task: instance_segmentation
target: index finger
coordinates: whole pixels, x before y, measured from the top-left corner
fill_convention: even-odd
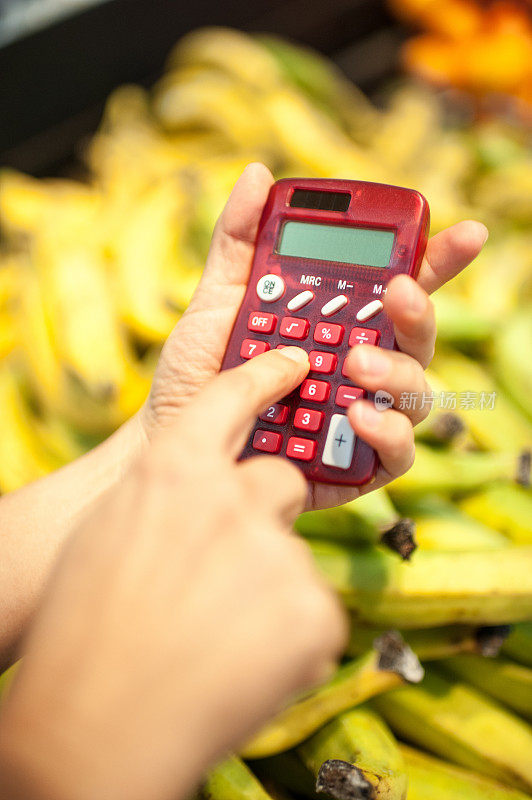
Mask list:
[[[487,240],[489,232],[485,225],[479,222],[471,220],[467,220],[458,223],[438,233],[429,240],[426,251],[417,280],[421,287],[431,294],[454,277],[476,258]]]
[[[257,416],[269,406],[294,390],[306,376],[309,370],[308,354],[301,348],[292,346],[266,352],[234,368],[223,371],[200,393],[182,416],[181,421],[194,435],[198,432],[208,435],[210,443],[234,456],[239,453]]]

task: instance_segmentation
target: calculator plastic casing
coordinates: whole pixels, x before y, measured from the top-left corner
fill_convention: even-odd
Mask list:
[[[304,473],[309,481],[354,486],[367,483],[374,477],[378,464],[377,453],[357,436],[351,467],[347,470],[326,466],[321,460],[330,418],[335,413],[346,413],[347,409],[335,405],[336,387],[351,383],[341,373],[342,364],[349,351],[348,339],[353,326],[376,330],[380,333],[379,346],[389,350],[396,347],[393,324],[382,311],[364,324],[355,320],[357,311],[372,300],[383,298],[387,282],[396,275],[405,274],[417,278],[427,243],[430,219],[428,203],[420,193],[410,189],[383,184],[350,180],[293,178],[279,180],[272,186],[259,223],[253,262],[247,288],[232,331],[223,361],[222,370],[244,363],[240,350],[243,339],[250,338],[266,341],[273,350],[279,345],[295,345],[305,349],[335,352],[338,356],[338,365],[332,376],[309,372],[309,377],[330,382],[331,390],[328,402],[320,403],[299,399],[299,388],[280,401],[290,407],[288,422],[281,426],[257,420],[240,458],[261,455],[251,445],[257,428],[283,434],[283,443],[279,455],[286,457],[286,444],[292,436],[314,439],[317,443],[316,457],[309,462],[290,458]],[[370,228],[395,232],[395,238],[388,268],[381,268],[279,255],[276,248],[281,227],[288,220]],[[325,192],[349,193],[351,197],[347,211],[326,211],[319,209],[291,207],[290,200],[295,189]],[[311,434],[292,427],[295,409],[301,406],[325,411],[325,421],[319,433]],[[286,285],[285,293],[278,301],[268,303],[261,301],[256,294],[257,280],[267,274],[281,275]],[[317,323],[326,321],[344,326],[345,332],[342,343],[337,347],[314,343],[312,334]],[[289,340],[279,335],[281,320],[286,316],[305,318],[310,322],[310,332],[304,341]],[[276,330],[269,335],[249,331],[247,326],[250,312],[274,313],[277,318]],[[320,311],[325,302],[341,293],[349,297],[349,304],[328,319],[320,315]],[[289,299],[306,288],[314,291],[315,299],[296,313],[288,311],[286,305]],[[301,282],[303,276],[318,276],[322,278],[320,287]]]

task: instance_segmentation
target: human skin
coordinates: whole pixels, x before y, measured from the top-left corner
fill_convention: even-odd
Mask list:
[[[273,177],[262,164],[250,164],[239,179],[216,226],[204,274],[192,302],[165,344],[149,397],[140,411],[101,446],[51,475],[0,500],[0,527],[2,531],[0,558],[0,669],[14,660],[24,633],[40,601],[41,593],[54,562],[73,528],[87,515],[102,496],[120,482],[134,460],[147,450],[152,439],[177,421],[197,392],[217,375],[237,311],[242,300],[251,266],[258,223]],[[355,384],[369,390],[380,388],[390,391],[397,402],[402,392],[422,392],[428,389],[423,372],[432,357],[436,332],[433,307],[428,295],[452,278],[476,257],[487,237],[487,229],[480,222],[464,221],[436,235],[429,242],[417,283],[405,275],[390,281],[384,302],[386,312],[393,321],[400,352],[385,351],[367,345],[354,348],[348,358],[349,376]],[[379,414],[368,402],[358,401],[347,412],[356,433],[379,452],[380,466],[374,483],[355,489],[318,484],[308,484],[307,508],[334,506],[387,483],[408,469],[414,457],[413,425],[428,411],[391,409]]]
[[[63,550],[24,649],[24,657],[0,713],[0,800],[178,800],[189,796],[208,767],[243,742],[291,697],[328,677],[345,644],[347,622],[339,602],[318,573],[306,544],[292,533],[292,523],[307,501],[306,483],[300,471],[288,461],[265,455],[239,463],[237,456],[261,408],[295,388],[309,371],[308,355],[298,347],[267,353],[214,379],[164,432],[156,433],[150,445],[115,488],[100,501]],[[215,427],[204,424],[213,408],[217,409]]]

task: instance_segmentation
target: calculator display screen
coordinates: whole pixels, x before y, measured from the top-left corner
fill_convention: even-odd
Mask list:
[[[277,247],[277,254],[297,257],[383,268],[389,267],[395,236],[394,232],[375,229],[308,223],[296,221],[286,221],[282,228]]]

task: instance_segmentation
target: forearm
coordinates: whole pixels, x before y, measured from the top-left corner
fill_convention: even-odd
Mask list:
[[[0,671],[15,658],[19,641],[38,603],[43,586],[64,541],[90,508],[108,489],[117,484],[128,467],[145,445],[145,433],[136,415],[107,440],[81,458],[44,478],[2,498],[0,502],[0,620]]]

